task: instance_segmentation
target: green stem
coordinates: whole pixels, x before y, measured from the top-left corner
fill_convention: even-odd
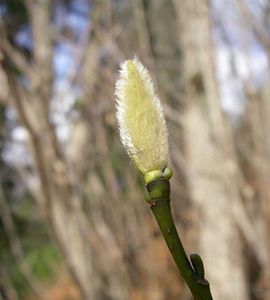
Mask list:
[[[204,269],[202,261],[199,255],[195,254],[191,255],[191,263],[186,254],[183,246],[176,229],[172,215],[170,204],[170,184],[168,180],[163,178],[159,179],[151,182],[146,185],[148,194],[146,200],[150,205],[157,222],[173,258],[181,274],[189,288],[195,300],[213,300],[208,282],[204,277]]]

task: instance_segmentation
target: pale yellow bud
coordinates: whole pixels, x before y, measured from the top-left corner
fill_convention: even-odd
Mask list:
[[[117,118],[120,130],[120,135],[122,143],[124,147],[139,169],[143,174],[155,170],[162,170],[167,166],[168,160],[168,135],[163,110],[161,106],[159,98],[156,96],[151,78],[148,72],[139,60],[135,58],[134,60],[128,60],[121,65],[120,74],[116,84],[117,114]]]

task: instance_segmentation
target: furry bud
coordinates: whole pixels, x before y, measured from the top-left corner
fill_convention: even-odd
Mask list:
[[[140,171],[144,174],[150,171],[157,170],[164,170],[168,162],[168,135],[163,110],[159,99],[155,93],[153,84],[150,76],[147,70],[137,58],[133,60],[127,60],[121,65],[120,74],[116,84],[117,115],[117,119],[120,131],[121,140],[124,147]]]

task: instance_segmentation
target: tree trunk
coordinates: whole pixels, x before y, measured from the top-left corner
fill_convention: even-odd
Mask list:
[[[231,299],[249,299],[248,290],[245,275],[241,239],[236,224],[233,211],[240,201],[236,177],[237,171],[229,135],[224,120],[219,103],[218,85],[215,76],[214,63],[212,55],[211,31],[209,21],[209,9],[207,0],[175,0],[179,20],[180,32],[180,44],[182,52],[183,80],[185,109],[184,116],[184,135],[185,147],[188,170],[188,182],[191,197],[194,208],[197,213],[194,223],[198,231],[198,242],[199,250],[205,263],[206,277],[210,282],[214,299],[224,300]]]

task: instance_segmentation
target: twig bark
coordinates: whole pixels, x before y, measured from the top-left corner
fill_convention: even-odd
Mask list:
[[[203,263],[199,255],[195,254],[191,255],[191,261],[190,263],[176,229],[172,215],[170,204],[170,184],[168,180],[162,178],[146,184],[148,195],[146,200],[149,204],[156,219],[163,236],[174,260],[181,274],[188,286],[195,300],[213,300],[208,282],[204,277],[204,270]]]

